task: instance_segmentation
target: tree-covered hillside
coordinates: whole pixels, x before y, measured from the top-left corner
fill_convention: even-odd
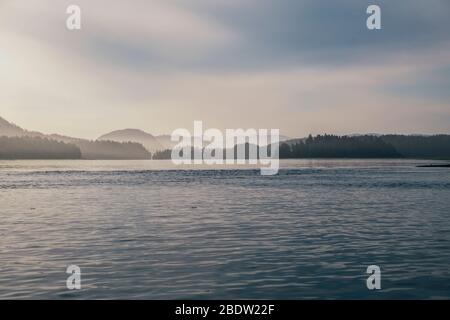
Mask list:
[[[77,146],[39,137],[29,137],[25,136],[21,137],[12,137],[0,136],[0,159],[81,159],[81,151]]]

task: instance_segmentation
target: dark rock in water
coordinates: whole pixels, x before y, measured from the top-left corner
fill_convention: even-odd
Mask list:
[[[420,165],[416,167],[427,168],[450,168],[450,164],[431,164],[429,165]]]

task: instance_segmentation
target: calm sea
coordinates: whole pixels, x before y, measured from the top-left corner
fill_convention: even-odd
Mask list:
[[[450,298],[450,168],[416,168],[421,161],[363,160],[283,160],[279,176],[261,176],[257,168],[178,168],[165,161],[0,161],[0,298],[75,299],[179,299],[183,298],[230,299],[244,298],[271,299],[341,298],[350,299]],[[81,269],[81,291],[66,290],[67,265],[78,265]],[[381,290],[368,290],[366,286],[366,267],[377,264],[381,269]]]

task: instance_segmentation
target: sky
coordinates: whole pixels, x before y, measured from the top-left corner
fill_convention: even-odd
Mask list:
[[[27,129],[93,139],[112,130],[128,128],[138,128],[154,134],[170,133],[177,128],[193,129],[193,120],[202,120],[206,128],[255,128],[280,129],[282,134],[292,137],[302,137],[309,134],[398,133],[450,133],[450,1],[446,0],[335,0],[135,0],[129,1],[107,0],[0,0],[0,116]],[[67,7],[73,3],[81,8],[82,30],[70,31],[66,29]],[[381,9],[382,30],[367,30],[367,6],[377,4]]]

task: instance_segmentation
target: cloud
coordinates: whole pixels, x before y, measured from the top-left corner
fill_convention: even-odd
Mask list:
[[[165,64],[198,60],[202,57],[220,50],[234,41],[236,36],[227,28],[215,21],[192,11],[163,0],[156,0],[146,1],[138,0],[131,3],[113,0],[99,0],[94,2],[86,0],[79,0],[75,3],[80,6],[82,14],[82,29],[78,34],[68,32],[65,28],[65,20],[67,16],[64,10],[74,1],[44,1],[23,1],[7,2],[3,11],[3,23],[0,22],[3,30],[8,31],[19,32],[56,47],[60,50],[75,51],[99,62],[103,60],[110,63],[133,67],[138,63],[142,67],[157,67],[165,60]]]
[[[365,27],[367,1],[257,0],[215,0],[90,1],[13,0],[0,2],[0,37],[4,43],[0,48],[0,115],[30,129],[94,138],[108,131],[124,127],[137,127],[156,133],[169,132],[178,127],[189,127],[194,119],[204,120],[207,126],[222,128],[250,127],[281,128],[284,133],[294,137],[311,133],[396,132],[447,132],[450,118],[450,99],[448,95],[450,58],[448,54],[450,45],[447,23],[450,5],[447,1],[378,1],[382,8],[383,29],[379,32],[368,31]],[[74,2],[81,6],[83,16],[81,32],[70,32],[65,29],[66,7]]]
[[[447,31],[447,22],[450,15],[450,3],[446,0],[376,1],[382,8],[382,30],[374,32],[366,29],[366,8],[373,1],[365,0],[343,0],[337,1],[315,0],[249,0],[237,1],[159,0],[126,2],[114,0],[76,0],[83,13],[83,32],[70,36],[64,27],[65,8],[74,1],[65,0],[56,2],[50,0],[30,1],[5,1],[2,12],[2,29],[25,33],[59,47],[74,50],[93,59],[132,68],[159,69],[169,68],[201,70],[234,70],[290,67],[294,64],[314,64],[327,65],[365,63],[369,61],[388,59],[390,55],[450,43],[450,35]]]

